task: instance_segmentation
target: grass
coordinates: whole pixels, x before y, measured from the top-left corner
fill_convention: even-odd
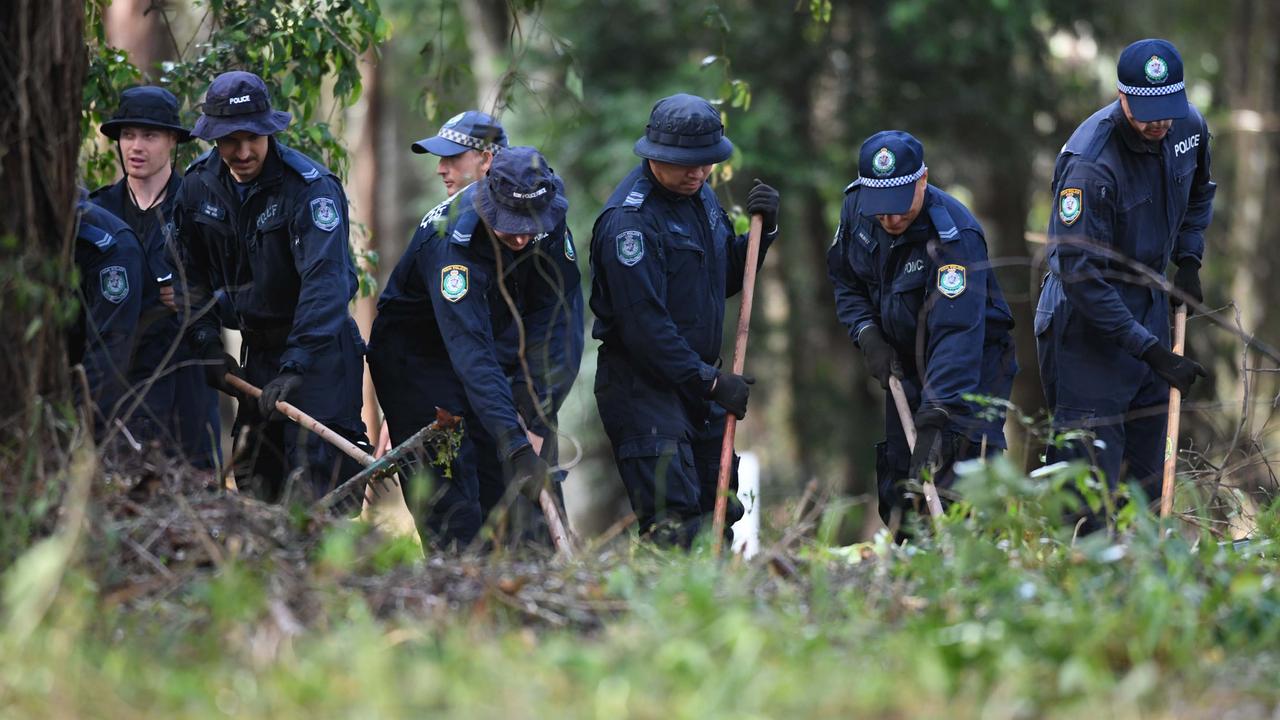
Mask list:
[[[543,563],[535,572],[569,578],[623,609],[597,613],[600,622],[557,627],[521,609],[540,603],[531,584],[497,600],[493,590],[463,604],[396,614],[378,610],[350,580],[358,573],[402,574],[408,583],[422,568],[402,546],[369,547],[340,526],[319,544],[312,582],[321,610],[303,627],[280,611],[269,568],[229,563],[148,612],[103,604],[91,572],[58,551],[61,534],[37,546],[6,572],[4,629],[0,641],[0,706],[5,717],[204,717],[345,718],[449,716],[475,718],[947,717],[1004,718],[1272,717],[1280,703],[1280,589],[1277,585],[1280,511],[1265,509],[1252,542],[1242,549],[1168,531],[1143,510],[1126,510],[1117,535],[1074,539],[1054,520],[1076,496],[1066,489],[1081,478],[1074,467],[1033,482],[1000,463],[970,469],[963,496],[937,535],[904,547],[885,542],[835,549],[819,542],[785,550],[800,572],[784,580],[765,563],[715,562],[704,546],[687,555],[639,546],[590,558],[570,569]]]

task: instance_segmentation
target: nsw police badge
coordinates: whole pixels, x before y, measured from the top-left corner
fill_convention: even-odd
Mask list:
[[[881,177],[889,175],[893,173],[896,166],[896,155],[886,147],[881,147],[874,156],[872,162],[872,170],[876,175]]]
[[[956,298],[966,290],[966,267],[956,264],[948,264],[940,267],[938,271],[937,289],[948,298]]]
[[[642,232],[634,230],[629,230],[619,233],[616,237],[617,255],[619,262],[628,267],[638,264],[644,255],[644,245]]]
[[[330,197],[317,197],[312,200],[310,204],[313,222],[318,229],[328,232],[336,228],[340,223],[341,219],[336,205]]]
[[[564,254],[567,260],[571,262],[576,262],[576,251],[571,234],[566,230],[564,238]]]
[[[1060,192],[1058,212],[1059,218],[1064,226],[1071,226],[1079,219],[1083,209],[1083,200],[1081,188],[1065,188]]]
[[[441,295],[450,302],[457,302],[465,296],[469,289],[469,269],[463,265],[449,265],[441,269]]]
[[[1168,66],[1164,59],[1157,55],[1152,55],[1147,61],[1144,66],[1144,73],[1148,81],[1154,84],[1164,83],[1168,76]]]
[[[110,302],[117,304],[122,302],[128,297],[130,289],[126,269],[121,266],[107,266],[100,271],[100,287],[103,297]]]

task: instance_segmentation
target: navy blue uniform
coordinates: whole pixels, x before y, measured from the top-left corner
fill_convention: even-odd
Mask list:
[[[857,185],[848,188],[834,242],[828,253],[828,272],[834,288],[838,316],[856,343],[864,329],[876,326],[897,353],[905,375],[902,382],[913,412],[931,408],[944,409],[951,438],[957,443],[955,459],[976,458],[984,441],[990,452],[1005,448],[1004,415],[964,396],[986,396],[1007,400],[1017,368],[1011,334],[1012,317],[988,260],[983,228],[962,204],[936,187],[928,186],[920,214],[901,236],[890,236],[875,218],[861,214]],[[893,508],[902,505],[903,495],[894,485],[908,476],[911,454],[894,404],[888,400],[885,413],[886,441],[877,444],[877,470],[881,516],[887,521]],[[945,488],[954,478],[946,467],[935,480]]]
[[[134,231],[120,219],[83,198],[78,205],[79,221],[73,258],[80,275],[79,297],[81,308],[76,324],[70,330],[68,344],[70,364],[82,363],[86,372],[94,413],[95,435],[100,437],[128,406],[128,374],[143,299],[144,273],[144,254]]]
[[[302,374],[303,381],[287,400],[348,439],[367,443],[361,415],[364,343],[347,307],[358,287],[349,248],[346,198],[337,177],[309,158],[278,143],[273,136],[261,173],[246,187],[238,187],[215,150],[205,154],[188,169],[179,200],[178,231],[188,274],[192,306],[197,315],[189,334],[197,348],[217,341],[222,323],[242,331],[245,379],[260,388],[285,370]],[[283,490],[284,476],[295,468],[308,467],[312,493],[322,493],[356,469],[350,463],[338,468],[339,452],[286,419],[264,420],[254,402],[241,402],[232,437],[238,437],[241,426],[252,427],[249,466],[237,468],[237,478],[249,480],[261,496],[275,500]]]
[[[143,404],[131,419],[130,426],[141,441],[157,441],[165,449],[178,450],[187,461],[200,468],[212,468],[220,463],[220,424],[216,391],[208,387],[190,344],[183,336],[183,316],[172,311],[159,301],[160,288],[178,283],[174,268],[176,257],[172,239],[174,212],[182,181],[180,173],[173,171],[162,201],[148,211],[141,210],[130,195],[126,178],[97,190],[89,196],[93,202],[125,221],[141,239],[145,260],[138,338],[128,377],[131,388],[147,388]]]
[[[644,160],[616,188],[596,222],[591,243],[593,337],[601,341],[595,389],[600,414],[642,532],[655,532],[687,545],[700,528],[702,517],[713,511],[725,419],[725,409],[708,399],[720,357],[726,298],[741,292],[746,258],[747,236],[733,236],[731,221],[708,184],[690,197],[663,189]],[[742,506],[731,496],[727,525],[742,516]],[[761,239],[760,264],[777,233],[775,228]],[[737,492],[737,456],[730,483]]]
[[[1049,272],[1039,300],[1035,324],[1042,381],[1057,431],[1085,427],[1106,443],[1105,449],[1074,444],[1065,449],[1050,448],[1050,461],[1090,456],[1114,488],[1127,464],[1127,475],[1141,480],[1154,479],[1162,467],[1169,386],[1140,356],[1156,342],[1169,347],[1169,304],[1166,294],[1143,280],[1139,268],[1161,275],[1170,261],[1199,263],[1204,251],[1203,234],[1211,219],[1215,185],[1210,178],[1209,132],[1203,117],[1192,107],[1185,118],[1175,120],[1163,141],[1148,143],[1129,125],[1118,100],[1095,113],[1074,132],[1057,159],[1053,184],[1057,207],[1049,225]]]
[[[466,546],[475,538],[488,511],[503,493],[502,464],[528,444],[525,426],[546,438],[544,457],[555,444],[554,428],[543,425],[527,396],[530,383],[551,420],[577,374],[583,346],[580,277],[571,236],[563,223],[516,253],[493,241],[473,205],[481,186],[472,184],[426,215],[382,291],[370,339],[370,367],[394,443],[399,444],[435,419],[436,406],[464,419],[463,440],[449,477],[434,498],[406,497],[426,537],[442,545]],[[526,379],[518,361],[518,328],[500,289],[500,281],[514,302],[526,334],[526,356],[532,377]]]

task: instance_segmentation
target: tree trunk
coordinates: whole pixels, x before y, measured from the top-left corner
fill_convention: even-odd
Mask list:
[[[511,22],[511,15],[506,0],[469,0],[458,3],[466,24],[467,43],[472,55],[472,70],[476,83],[476,97],[480,109],[496,113],[505,105],[503,88],[505,75],[504,60],[509,46]]]
[[[70,397],[63,320],[71,293],[71,255],[75,233],[80,112],[87,61],[84,43],[84,3],[77,0],[11,0],[0,5],[0,65],[6,68],[0,79],[0,147],[0,198],[0,310],[5,318],[0,335],[0,345],[7,349],[0,371],[0,433],[0,489],[5,493],[0,502],[8,510],[8,499],[39,476],[38,457],[53,440],[47,423]]]
[[[132,63],[142,71],[145,82],[155,82],[161,74],[156,66],[159,61],[173,57],[173,45],[159,11],[152,10],[152,0],[114,0],[105,8],[103,20],[109,45],[126,51]]]
[[[352,160],[348,193],[352,200],[351,218],[354,226],[364,227],[352,239],[353,247],[363,251],[377,251],[382,231],[378,207],[381,166],[379,155],[382,106],[381,74],[376,52],[368,51],[360,59],[361,79],[363,91],[359,102],[347,110],[347,134]],[[381,420],[378,402],[367,366],[364,373],[363,402],[363,419],[372,439],[376,440]],[[369,337],[376,307],[376,293],[367,296],[359,295],[355,302],[355,317],[364,338]]]

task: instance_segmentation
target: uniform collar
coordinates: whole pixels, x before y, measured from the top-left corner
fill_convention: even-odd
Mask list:
[[[1141,153],[1160,154],[1163,141],[1155,142],[1149,141],[1141,137],[1128,121],[1118,99],[1114,104],[1111,116],[1113,122],[1122,141],[1129,150],[1135,153]]]

